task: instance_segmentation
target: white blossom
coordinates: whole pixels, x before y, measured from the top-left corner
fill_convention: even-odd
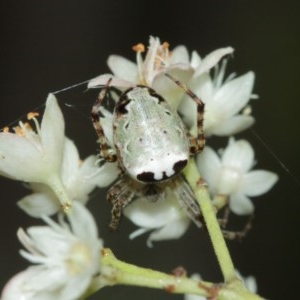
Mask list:
[[[116,163],[105,163],[100,167],[97,166],[98,158],[94,155],[89,156],[83,161],[80,160],[78,151],[74,143],[65,137],[62,165],[61,168],[61,177],[68,197],[73,201],[78,201],[84,204],[88,201],[90,193],[97,187],[105,187],[112,183],[118,175],[118,169]],[[53,192],[47,185],[40,183],[30,183],[29,187],[33,192],[21,199],[18,203],[19,207],[24,210],[28,214],[34,217],[39,217],[44,214],[51,215],[58,212],[60,209],[59,203],[56,196]]]
[[[35,217],[39,217],[44,214],[51,215],[57,212],[61,209],[61,205],[66,208],[70,207],[73,201],[79,201],[85,204],[91,191],[96,187],[103,187],[112,183],[118,175],[118,170],[116,164],[104,164],[99,168],[97,164],[98,159],[94,154],[81,161],[75,144],[64,136],[64,120],[60,109],[54,96],[50,94],[47,100],[44,115],[40,126],[34,115],[30,118],[34,121],[36,131],[27,123],[20,122],[18,127],[14,127],[15,133],[9,132],[4,132],[0,133],[0,174],[9,178],[26,182],[28,188],[32,189],[32,193],[26,196],[18,202],[19,206],[30,215]]]
[[[263,170],[250,170],[254,165],[254,151],[251,145],[245,140],[234,141],[234,139],[230,139],[229,144],[220,157],[217,154],[212,148],[206,146],[203,152],[197,156],[197,164],[201,174],[204,179],[208,183],[209,189],[213,196],[220,194],[225,195],[230,197],[229,206],[232,211],[239,215],[245,215],[250,214],[254,211],[254,207],[249,197],[259,196],[270,190],[277,181],[278,177],[275,173]]]
[[[112,78],[110,85],[120,88],[130,87],[141,84],[151,87],[158,93],[164,97],[176,110],[185,92],[173,82],[165,76],[165,73],[169,73],[175,78],[184,83],[189,84],[189,82],[195,74],[199,75],[208,71],[217,64],[222,57],[233,52],[232,47],[222,48],[217,50],[206,56],[201,62],[197,61],[197,67],[194,54],[190,61],[188,51],[186,47],[181,45],[176,47],[171,51],[169,49],[169,43],[161,43],[158,38],[150,37],[149,42],[149,47],[143,60],[142,54],[145,50],[145,45],[138,44],[132,48],[137,52],[136,63],[117,55],[111,55],[108,59],[108,65],[113,73],[113,75],[109,74],[105,74],[95,78],[89,82],[88,87],[93,88],[106,85],[109,78]]]
[[[93,276],[99,273],[101,268],[101,256],[102,242],[98,237],[97,227],[93,218],[86,208],[79,203],[74,203],[73,209],[68,216],[69,224],[61,220],[60,224],[56,223],[47,217],[43,218],[48,226],[40,226],[30,227],[26,232],[19,228],[18,237],[27,250],[21,250],[20,254],[29,261],[34,264],[13,277],[7,284],[2,293],[1,300],[13,300],[17,299],[28,300],[46,300],[50,299],[65,300],[73,300],[77,299],[84,293],[91,283]]]
[[[252,93],[255,78],[254,73],[250,71],[239,77],[235,77],[235,74],[232,74],[224,81],[226,65],[226,59],[220,67],[215,69],[214,79],[208,71],[196,76],[198,68],[196,68],[195,75],[190,82],[189,86],[194,93],[205,103],[204,124],[204,131],[207,136],[213,135],[224,136],[229,136],[235,134],[248,128],[254,123],[254,119],[251,115],[242,113],[250,99],[255,97]],[[196,114],[191,114],[191,111],[196,110],[195,103],[189,97],[185,96],[179,107],[179,111],[186,123],[195,131],[197,123],[196,118]],[[198,59],[194,58],[194,60],[201,60],[199,56],[195,52],[194,56],[199,57]],[[194,63],[195,67],[198,64]]]
[[[180,205],[175,194],[168,190],[166,193],[166,197],[163,197],[154,203],[149,201],[147,198],[143,197],[137,199],[124,210],[124,215],[132,221],[136,225],[141,227],[129,235],[131,239],[147,232],[152,231],[147,240],[148,248],[153,246],[152,241],[158,241],[174,239],[178,239],[186,232],[191,221],[184,210]]]
[[[40,126],[33,116],[36,127],[36,133],[28,123],[19,122],[19,127],[15,128],[16,133],[4,132],[0,132],[0,174],[9,178],[26,182],[32,182],[43,183],[50,187],[57,196],[62,206],[66,209],[71,206],[71,202],[66,194],[61,178],[60,173],[63,155],[64,141],[64,120],[54,95],[50,94],[47,99],[44,115]]]
[[[221,48],[212,52],[203,58],[195,51],[193,51],[190,58],[186,46],[177,46],[171,52],[167,43],[161,43],[158,38],[150,37],[148,50],[143,60],[142,54],[145,50],[145,46],[141,44],[136,45],[134,49],[137,53],[136,63],[117,55],[111,55],[108,59],[108,64],[113,74],[104,74],[91,80],[88,85],[89,88],[93,88],[106,85],[109,79],[112,79],[110,85],[121,89],[134,86],[138,84],[143,84],[152,88],[166,99],[173,108],[178,109],[188,127],[195,127],[197,123],[196,120],[196,113],[190,113],[196,111],[195,102],[187,95],[183,89],[179,87],[171,80],[164,75],[168,73],[188,86],[196,95],[202,99],[205,104],[204,125],[204,130],[206,135],[215,135],[228,136],[237,133],[250,127],[254,122],[253,116],[241,113],[251,98],[255,97],[252,93],[254,82],[254,72],[249,72],[242,76],[234,78],[236,74],[232,74],[224,81],[226,65],[225,60],[219,69],[217,65],[224,56],[233,53],[233,48],[229,47]],[[216,67],[214,77],[212,78],[210,71],[214,67]]]

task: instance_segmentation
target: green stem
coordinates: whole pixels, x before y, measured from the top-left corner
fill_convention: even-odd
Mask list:
[[[89,296],[105,286],[110,286],[120,284],[161,289],[171,293],[176,293],[200,295],[209,299],[222,300],[263,300],[263,298],[248,291],[242,281],[238,278],[217,219],[215,209],[212,204],[209,194],[196,166],[193,159],[184,171],[186,178],[194,191],[202,212],[213,246],[216,255],[225,280],[225,284],[217,284],[191,279],[184,276],[179,276],[171,275],[145,268],[140,267],[123,262],[117,259],[113,254],[110,249],[102,249],[101,274],[94,278],[88,290],[81,299],[85,299]]]
[[[195,163],[195,160],[191,159],[187,167],[184,171],[185,176],[190,185],[194,192],[204,218],[207,229],[211,239],[212,244],[224,278],[225,282],[230,282],[236,278],[236,274],[234,266],[227,247],[221,230],[216,216],[215,208],[213,207],[211,199],[205,184],[201,178],[197,167]]]
[[[117,259],[108,248],[102,250],[102,274],[95,278],[93,283],[88,291],[88,295],[92,294],[100,288],[106,285],[111,285],[120,284],[153,288],[161,289],[171,293],[197,294],[205,297],[209,297],[216,294],[221,286],[206,282],[192,279],[182,276],[171,275],[150,269],[140,267],[123,262]]]
[[[191,294],[203,296],[208,299],[223,300],[264,300],[262,298],[249,292],[238,278],[236,278],[227,284],[216,284],[188,278],[183,275],[181,276],[171,275],[150,269],[140,267],[123,262],[119,260],[115,257],[110,249],[106,248],[102,250],[101,270],[101,274],[94,278],[88,290],[80,299],[83,300],[105,286],[111,286],[119,284],[152,288],[161,289],[171,293]]]

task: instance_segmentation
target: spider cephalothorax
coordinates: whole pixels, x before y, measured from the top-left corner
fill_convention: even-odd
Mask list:
[[[186,209],[187,214],[200,226],[200,208],[195,200],[191,189],[181,173],[183,169],[187,164],[190,156],[202,151],[205,141],[203,130],[203,121],[204,103],[184,85],[169,74],[165,74],[188,94],[197,105],[197,115],[198,133],[196,138],[189,135],[179,115],[170,105],[168,101],[147,86],[138,85],[128,89],[122,93],[115,107],[113,115],[113,136],[115,149],[110,149],[100,121],[99,109],[109,90],[110,80],[100,93],[92,109],[92,120],[100,141],[100,154],[106,161],[113,162],[117,161],[122,173],[121,177],[110,189],[107,197],[112,206],[112,219],[109,227],[114,230],[118,227],[123,209],[138,195],[146,196],[150,201],[154,202],[163,197],[167,186],[173,188],[180,202]]]

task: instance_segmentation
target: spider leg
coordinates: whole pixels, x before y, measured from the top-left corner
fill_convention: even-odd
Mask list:
[[[108,141],[104,133],[103,127],[102,127],[99,114],[99,109],[101,105],[103,100],[106,96],[109,90],[109,85],[112,79],[113,78],[110,78],[107,83],[106,85],[101,91],[92,108],[91,115],[92,122],[95,129],[99,138],[100,144],[100,155],[107,161],[112,162],[116,162],[117,158],[116,154],[112,154],[111,151],[112,150],[109,146]]]
[[[231,213],[230,209],[228,205],[229,201],[229,199],[227,195],[220,194],[215,196],[213,200],[213,204],[216,209],[216,213],[218,213],[218,211],[223,210],[221,218],[218,218],[218,221],[222,229],[223,236],[227,239],[230,240],[238,239],[239,240],[243,239],[245,237],[252,227],[252,223],[254,216],[252,213],[245,224],[243,229],[238,231],[226,230],[227,225],[229,222],[230,213]]]
[[[236,231],[222,230],[223,236],[227,239],[232,240],[236,239],[241,240],[246,236],[251,229],[252,227],[252,223],[254,218],[254,214],[251,214],[248,219],[248,220],[245,225],[243,229],[239,231]]]
[[[254,216],[253,214],[251,215],[245,224],[243,229],[236,231],[226,230],[226,228],[229,222],[229,218],[231,213],[230,209],[228,205],[229,199],[227,195],[221,194],[219,194],[215,196],[213,200],[213,204],[216,209],[216,213],[221,210],[222,210],[222,214],[221,218],[218,218],[218,221],[222,230],[223,236],[227,239],[231,240],[236,239],[240,240],[244,238],[250,230],[252,227],[252,223]]]
[[[190,98],[196,103],[197,107],[197,137],[190,136],[190,153],[193,155],[202,151],[204,147],[205,143],[205,137],[203,128],[204,110],[205,105],[203,101],[194,94],[191,90],[187,88],[185,84],[174,78],[174,77],[167,73],[165,73],[166,76],[176,83],[179,87],[183,89]]]
[[[109,225],[109,228],[114,231],[118,228],[120,222],[122,217],[122,213],[125,207],[132,201],[135,194],[134,190],[131,187],[128,183],[126,179],[126,178],[123,177],[112,186],[109,190],[107,195],[107,199],[110,203],[112,206],[111,214],[112,216],[111,221]]]
[[[180,175],[176,178],[175,183],[175,192],[178,198],[179,202],[185,209],[187,214],[199,228],[204,224],[205,226],[204,221],[201,212],[200,208],[194,196],[193,190],[191,188],[182,175]]]
[[[224,210],[223,214],[221,218],[218,218],[218,221],[221,227],[222,228],[224,228],[222,229],[226,228],[229,220],[230,213],[230,209],[227,205],[224,209]]]

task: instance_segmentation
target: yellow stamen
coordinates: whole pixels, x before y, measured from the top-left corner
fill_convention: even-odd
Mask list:
[[[164,42],[162,45],[162,48],[166,50],[168,49],[170,45],[169,44],[168,42]]]
[[[7,126],[3,128],[2,131],[7,133],[8,131],[9,133],[9,127]]]
[[[32,130],[32,125],[31,127],[30,123],[27,122],[23,123],[23,124],[26,129],[28,129]]]
[[[145,46],[141,43],[139,43],[135,45],[131,48],[136,52],[144,52],[145,50]]]
[[[25,132],[20,126],[16,126],[15,128],[14,126],[14,130],[16,134],[22,137],[25,136]]]
[[[26,136],[26,130],[32,130],[32,129],[31,125],[27,122],[23,123],[22,122],[22,126],[17,126],[13,128],[15,132],[15,134],[16,134],[23,137]]]
[[[37,112],[29,112],[27,115],[27,119],[30,120],[34,118],[39,116],[39,113]]]

